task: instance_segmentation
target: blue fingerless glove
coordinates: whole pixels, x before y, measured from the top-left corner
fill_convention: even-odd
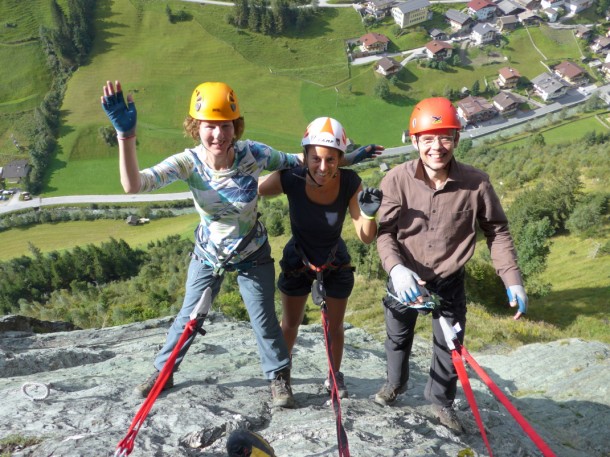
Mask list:
[[[381,190],[371,187],[366,187],[358,193],[358,203],[361,213],[365,216],[370,219],[374,218],[381,204],[383,194]]]
[[[134,101],[126,104],[122,90],[112,95],[106,96],[103,97],[102,107],[110,120],[117,133],[117,138],[122,139],[127,138],[135,135],[137,118],[137,114]]]
[[[378,154],[375,144],[369,144],[369,145],[361,147],[350,153],[345,156],[348,163],[352,165],[359,163],[367,159],[375,158]]]

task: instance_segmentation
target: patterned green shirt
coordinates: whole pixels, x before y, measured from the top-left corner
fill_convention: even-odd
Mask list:
[[[149,192],[163,187],[178,180],[186,181],[192,193],[195,205],[200,217],[200,222],[195,232],[195,241],[209,263],[216,265],[230,254],[254,226],[257,220],[258,178],[263,170],[275,171],[299,166],[298,155],[284,153],[261,143],[246,140],[235,142],[235,161],[229,170],[215,171],[208,167],[203,160],[205,153],[202,145],[171,156],[154,166],[140,171],[141,183],[140,192]],[[231,263],[238,263],[260,248],[267,239],[266,229],[259,223],[259,228],[251,242],[231,259]]]

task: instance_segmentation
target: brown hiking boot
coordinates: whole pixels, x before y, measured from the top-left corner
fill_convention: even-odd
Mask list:
[[[375,403],[384,406],[388,406],[394,403],[398,395],[404,391],[403,389],[394,387],[387,382],[383,386],[376,394],[374,398]]]
[[[455,411],[452,406],[444,406],[433,404],[432,408],[434,413],[442,424],[451,430],[456,434],[460,434],[464,431]]]
[[[338,397],[341,399],[348,398],[349,394],[347,389],[345,385],[344,376],[341,371],[335,372],[335,377],[337,385]],[[332,389],[331,386],[332,378],[329,372],[328,376],[324,382],[324,386],[326,390],[330,393]]]
[[[160,373],[159,371],[155,371],[149,378],[141,384],[135,387],[134,392],[139,396],[144,398],[148,397],[149,393],[153,388],[158,378]],[[167,380],[165,385],[162,390],[166,390],[172,388],[174,385],[173,372]]]
[[[276,377],[271,382],[272,405],[275,407],[290,408],[295,408],[296,405],[291,388],[290,379],[290,369],[285,369],[276,373]]]

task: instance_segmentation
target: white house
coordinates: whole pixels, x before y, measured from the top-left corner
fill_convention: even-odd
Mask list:
[[[533,86],[536,93],[545,101],[556,99],[566,94],[569,84],[558,77],[545,72],[531,80]]]
[[[495,40],[496,30],[493,26],[488,23],[478,23],[473,28],[470,36],[473,41],[478,45],[484,44]]]
[[[496,9],[497,8],[495,4],[487,0],[471,0],[468,4],[468,14],[474,17],[478,20],[481,21],[487,20],[495,15]]]
[[[566,0],[564,6],[568,13],[577,13],[594,5],[596,1],[592,0]]]

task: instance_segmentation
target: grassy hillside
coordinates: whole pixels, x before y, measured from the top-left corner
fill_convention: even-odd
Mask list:
[[[0,87],[0,167],[16,158],[27,158],[25,154],[20,152],[13,143],[13,137],[22,145],[24,137],[23,130],[32,110],[39,105],[51,85],[51,77],[44,63],[45,58],[38,41],[39,27],[50,25],[49,0],[3,0],[0,4],[0,79],[2,83]]]
[[[179,3],[192,14],[193,20],[176,24],[168,23],[162,3],[147,3],[140,10],[127,1],[99,4],[98,36],[90,64],[79,69],[70,82],[64,104],[65,114],[59,153],[51,171],[47,192],[51,195],[62,194],[120,192],[114,148],[107,148],[97,134],[98,128],[108,123],[99,105],[100,88],[106,79],[121,79],[126,90],[133,91],[139,114],[138,140],[140,165],[147,166],[190,145],[191,141],[183,137],[181,127],[193,87],[205,80],[223,80],[229,82],[237,92],[246,121],[246,136],[285,150],[296,151],[305,126],[310,119],[321,114],[330,114],[343,120],[344,112],[361,121],[350,126],[350,119],[345,120],[350,136],[357,142],[379,142],[396,137],[402,128],[402,116],[395,115],[392,128],[370,131],[371,112],[378,119],[384,112],[385,104],[372,98],[370,82],[375,78],[370,71],[364,76],[369,84],[353,83],[352,94],[336,93],[334,86],[349,80],[350,72],[343,50],[343,39],[364,33],[362,27],[351,10],[323,10],[317,22],[299,36],[273,39],[235,30],[224,22],[227,8]],[[352,103],[359,92],[359,104]],[[368,123],[368,131],[360,127]],[[168,191],[179,190],[173,185]],[[362,79],[359,71],[355,78]]]

